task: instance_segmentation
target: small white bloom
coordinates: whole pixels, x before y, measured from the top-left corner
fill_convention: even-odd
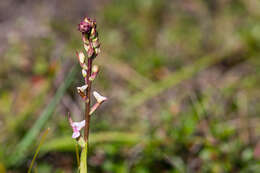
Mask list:
[[[80,87],[77,87],[77,90],[83,92],[87,89],[88,85],[84,85]]]
[[[73,130],[72,138],[78,138],[80,135],[80,131],[85,125],[85,120],[84,120],[80,122],[73,122],[72,121],[71,126]]]
[[[101,96],[98,92],[94,91],[93,94],[96,99],[98,103],[101,103],[105,101],[106,99],[107,101],[107,98],[103,96]]]
[[[73,122],[73,126],[78,128],[79,130],[83,128],[85,125],[85,120],[78,122]]]
[[[69,122],[71,127],[73,131],[72,138],[78,138],[80,135],[80,131],[85,125],[85,120],[78,122],[73,122],[69,114],[68,116]]]
[[[74,133],[73,131],[72,138],[74,138],[74,139],[79,137],[80,136],[80,132],[79,131],[75,131]]]

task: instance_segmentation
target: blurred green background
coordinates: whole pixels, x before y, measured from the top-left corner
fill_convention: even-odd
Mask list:
[[[72,132],[66,117],[67,112],[71,112],[74,120],[82,120],[84,106],[75,88],[83,83],[75,52],[83,49],[80,34],[77,30],[77,25],[85,15],[97,20],[99,34],[101,41],[101,53],[94,62],[100,66],[101,70],[93,88],[110,99],[92,116],[91,127],[89,162],[89,173],[159,173],[210,172],[215,173],[234,172],[260,172],[260,35],[260,0],[99,0],[93,1],[47,0],[43,1],[23,0],[2,0],[0,4],[0,165],[0,173],[18,173],[27,171],[36,149],[46,129],[50,128],[33,168],[33,172],[44,173],[48,172],[61,173],[77,172],[77,161],[75,151],[75,143],[71,137]]]

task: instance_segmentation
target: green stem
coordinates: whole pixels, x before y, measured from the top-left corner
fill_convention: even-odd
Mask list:
[[[87,173],[87,144],[86,142],[85,147],[82,147],[82,150],[80,160],[80,173]]]

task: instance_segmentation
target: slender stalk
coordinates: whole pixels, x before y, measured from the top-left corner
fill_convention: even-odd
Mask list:
[[[83,99],[84,97],[85,103],[85,116],[84,139],[80,137],[79,136],[78,141],[82,148],[80,160],[80,173],[87,173],[87,153],[88,141],[90,125],[90,113],[92,113],[91,108],[91,98],[90,100],[91,92],[91,84],[97,74],[98,70],[98,66],[93,68],[94,73],[92,75],[92,62],[95,57],[99,54],[100,50],[100,45],[98,37],[98,34],[96,30],[96,24],[95,20],[91,20],[91,19],[86,17],[84,20],[80,22],[78,30],[82,33],[82,40],[84,44],[84,47],[86,51],[86,57],[83,52],[77,53],[78,59],[82,68],[82,74],[84,78],[85,82],[85,86],[87,86],[86,90],[84,92],[84,95],[82,91],[78,92]],[[74,128],[73,123],[71,123],[74,130],[74,135],[79,135],[79,132],[82,127],[76,125]],[[99,100],[97,100],[98,102],[101,98],[106,98],[96,94],[97,95]]]
[[[91,81],[89,79],[91,74],[92,68],[92,58],[88,58],[88,64],[87,75],[85,79],[85,83],[88,87],[86,91],[87,98],[85,102],[85,116],[86,124],[84,130],[84,139],[86,142],[87,143],[88,141],[90,121],[90,102],[91,86]]]

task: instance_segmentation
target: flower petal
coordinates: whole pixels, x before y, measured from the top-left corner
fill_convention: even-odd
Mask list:
[[[72,138],[78,138],[80,136],[80,132],[79,131],[75,131],[74,133],[73,131]]]
[[[84,120],[80,122],[73,122],[73,126],[76,127],[76,128],[78,131],[82,129],[85,125],[85,120]]]
[[[77,90],[83,92],[88,88],[88,85],[84,85],[80,87],[77,87]]]
[[[98,92],[94,91],[93,94],[96,99],[98,103],[102,103],[103,101],[107,100],[107,98],[103,96],[101,96]]]

